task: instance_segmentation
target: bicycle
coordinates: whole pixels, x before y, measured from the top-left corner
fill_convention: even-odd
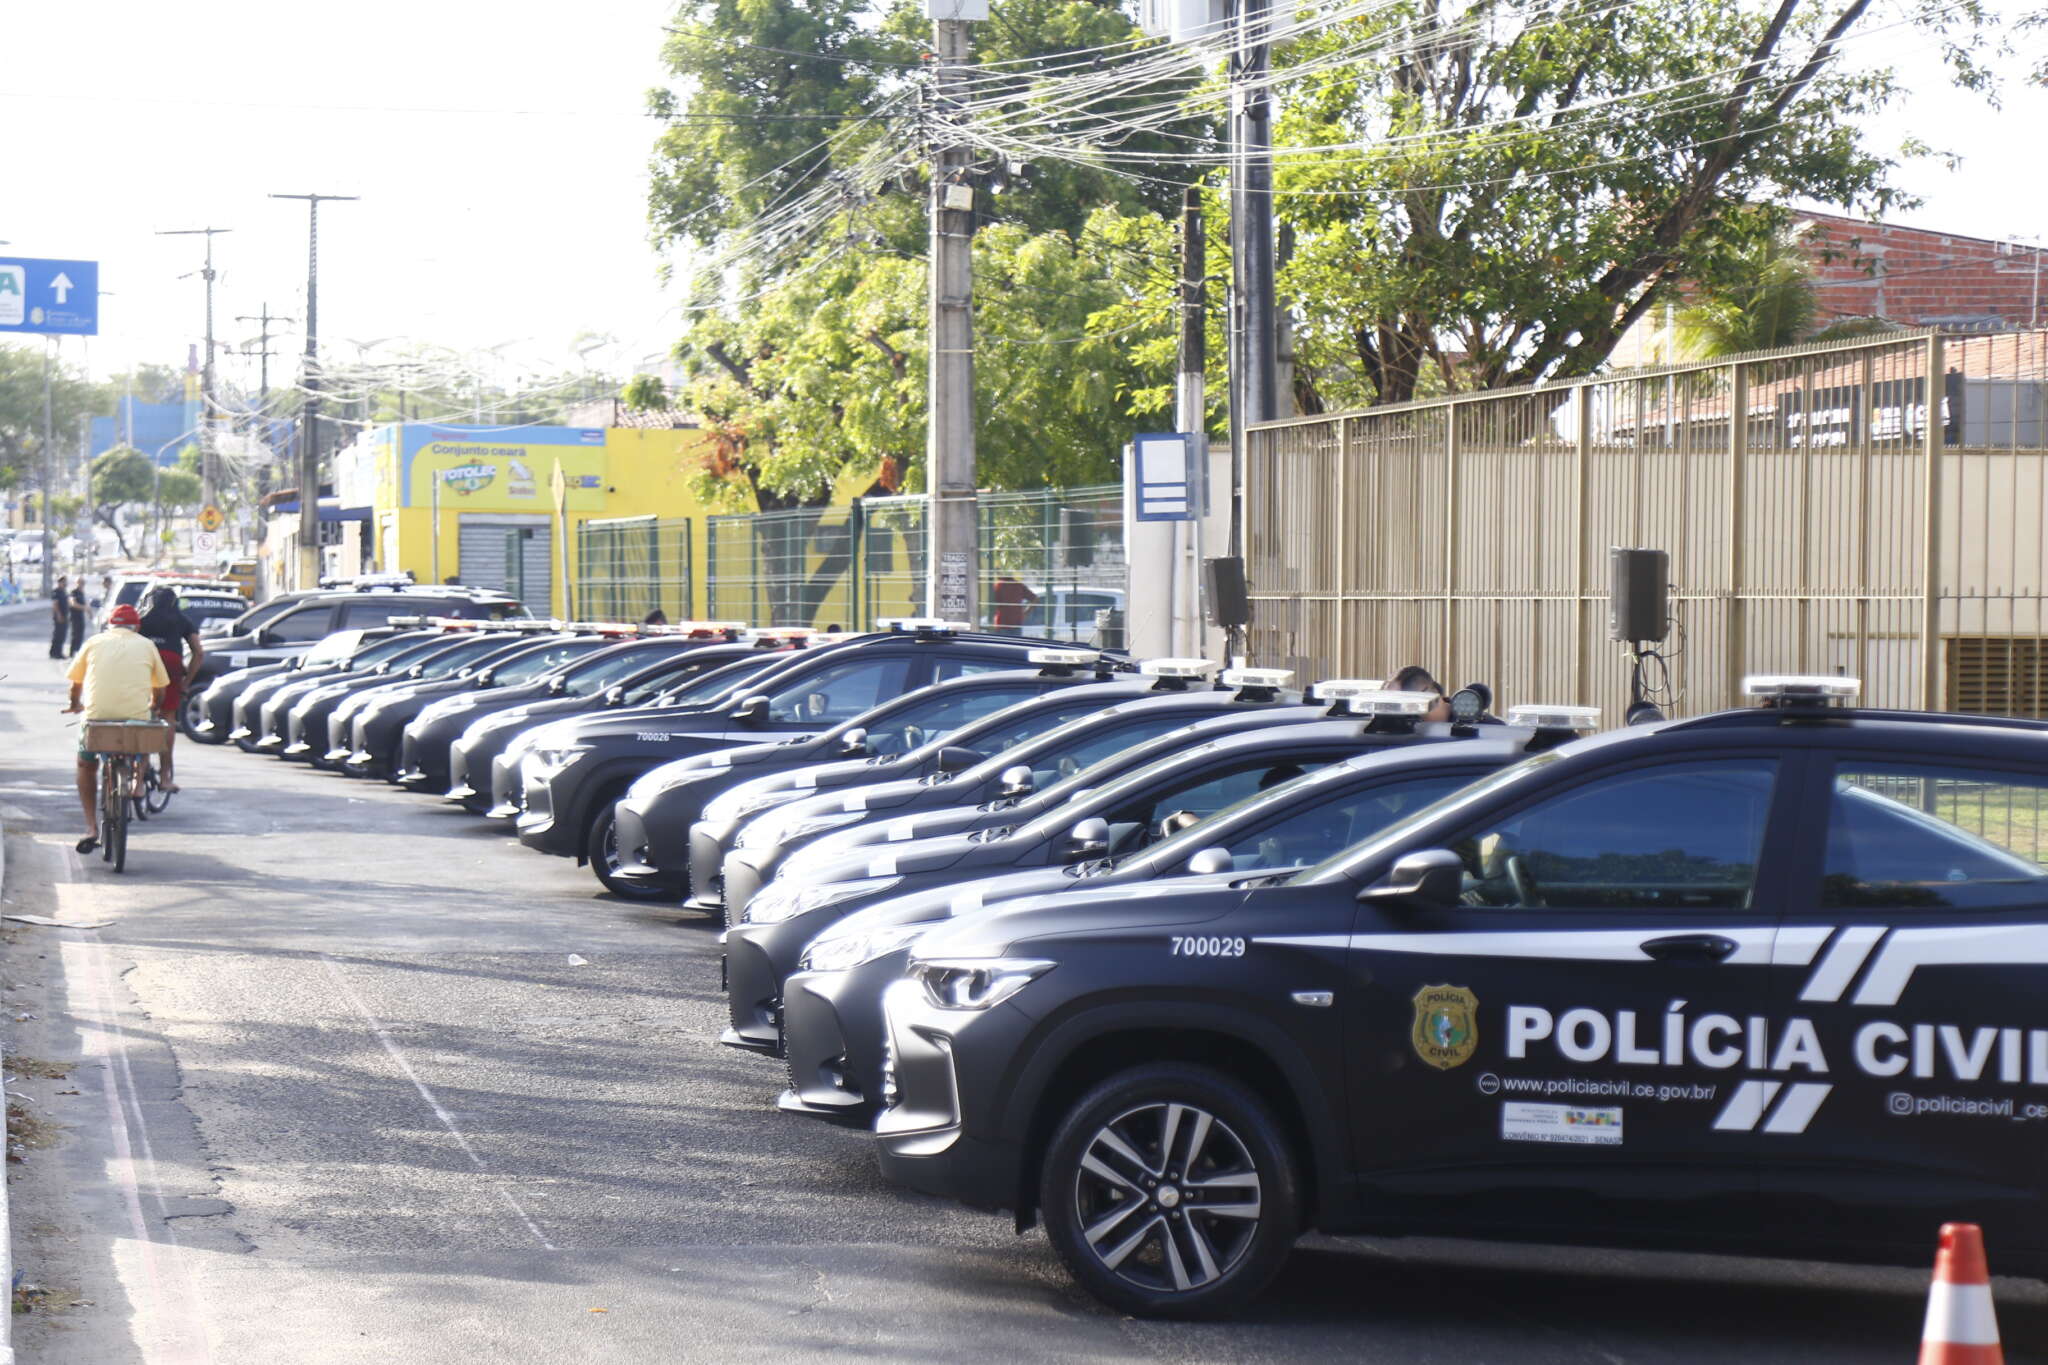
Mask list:
[[[86,750],[99,755],[99,831],[102,857],[117,874],[125,870],[127,828],[133,807],[146,804],[147,794],[139,798],[134,793],[143,773],[142,759],[167,751],[171,738],[168,724],[150,719],[146,721],[86,721]]]
[[[143,755],[140,762],[142,794],[130,796],[134,818],[144,820],[165,813],[174,793],[164,785],[159,764],[154,755]]]

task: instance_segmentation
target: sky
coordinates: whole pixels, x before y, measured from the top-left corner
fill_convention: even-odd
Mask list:
[[[388,355],[414,341],[454,347],[498,381],[574,367],[577,338],[593,333],[614,339],[590,353],[593,366],[621,375],[652,366],[680,330],[647,239],[644,180],[655,127],[642,113],[645,90],[661,80],[658,53],[673,0],[586,0],[581,5],[378,0],[319,6],[233,0],[23,0],[9,7],[7,68],[0,76],[0,127],[7,171],[0,201],[0,254],[100,260],[102,335],[64,348],[102,375],[142,361],[180,364],[203,331],[202,238],[154,236],[158,230],[214,226],[234,229],[215,239],[216,335],[226,348],[252,341],[260,308],[303,319],[307,206],[271,192],[361,195],[321,209],[320,330],[329,363]],[[2010,85],[2002,111],[1952,87],[1925,41],[1901,30],[1852,46],[1852,61],[1896,63],[1912,94],[1870,130],[1870,146],[1893,150],[1909,135],[1963,156],[1955,170],[1932,158],[1904,167],[1898,182],[1928,202],[1896,219],[1974,236],[2024,238],[2048,229],[2048,193],[2034,140],[2048,123],[2048,90]],[[254,388],[257,363],[222,351],[222,375]],[[286,374],[304,343],[294,325],[271,343]]]

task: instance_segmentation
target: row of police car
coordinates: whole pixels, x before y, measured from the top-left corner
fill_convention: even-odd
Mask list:
[[[1419,693],[1178,659],[1138,661],[924,620],[843,636],[704,623],[655,628],[481,619],[392,618],[220,676],[197,703],[200,736],[410,788],[505,824],[527,848],[582,860],[614,895],[675,903],[723,922],[724,1042],[782,1068],[786,1114],[872,1130],[885,1174],[905,1185],[1040,1224],[1077,1282],[1133,1314],[1205,1316],[1237,1309],[1271,1281],[1302,1231],[1440,1235],[1916,1262],[1943,1220],[1982,1222],[2006,1269],[2048,1268],[2048,1015],[2048,723],[1860,708],[1847,678],[1752,678],[1746,709],[1595,732],[1596,711],[1570,706],[1493,707],[1485,688]]]

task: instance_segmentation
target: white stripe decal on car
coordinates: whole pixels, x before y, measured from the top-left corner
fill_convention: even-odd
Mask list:
[[[1966,926],[1894,930],[1879,952],[1877,960],[1853,999],[1856,1006],[1888,1006],[1897,1004],[1917,967],[1930,966],[2048,965],[2048,924],[2027,924],[2006,926]]]
[[[1842,930],[1835,943],[1809,978],[1799,997],[1802,1001],[1823,1002],[1838,1001],[1868,956],[1872,947],[1882,938],[1885,931],[1882,926],[1851,926]]]
[[[1831,1092],[1832,1085],[1824,1083],[1799,1083],[1789,1086],[1785,1095],[1763,1126],[1762,1131],[1771,1134],[1796,1134],[1803,1133],[1821,1104]]]
[[[1716,1131],[1752,1131],[1770,1102],[1782,1087],[1782,1082],[1748,1080],[1741,1083],[1712,1125]]]

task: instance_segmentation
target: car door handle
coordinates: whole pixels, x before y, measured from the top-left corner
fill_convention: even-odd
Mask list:
[[[1716,934],[1678,934],[1651,939],[1640,945],[1646,955],[1658,961],[1700,963],[1722,962],[1733,953],[1739,945],[1735,940]]]

